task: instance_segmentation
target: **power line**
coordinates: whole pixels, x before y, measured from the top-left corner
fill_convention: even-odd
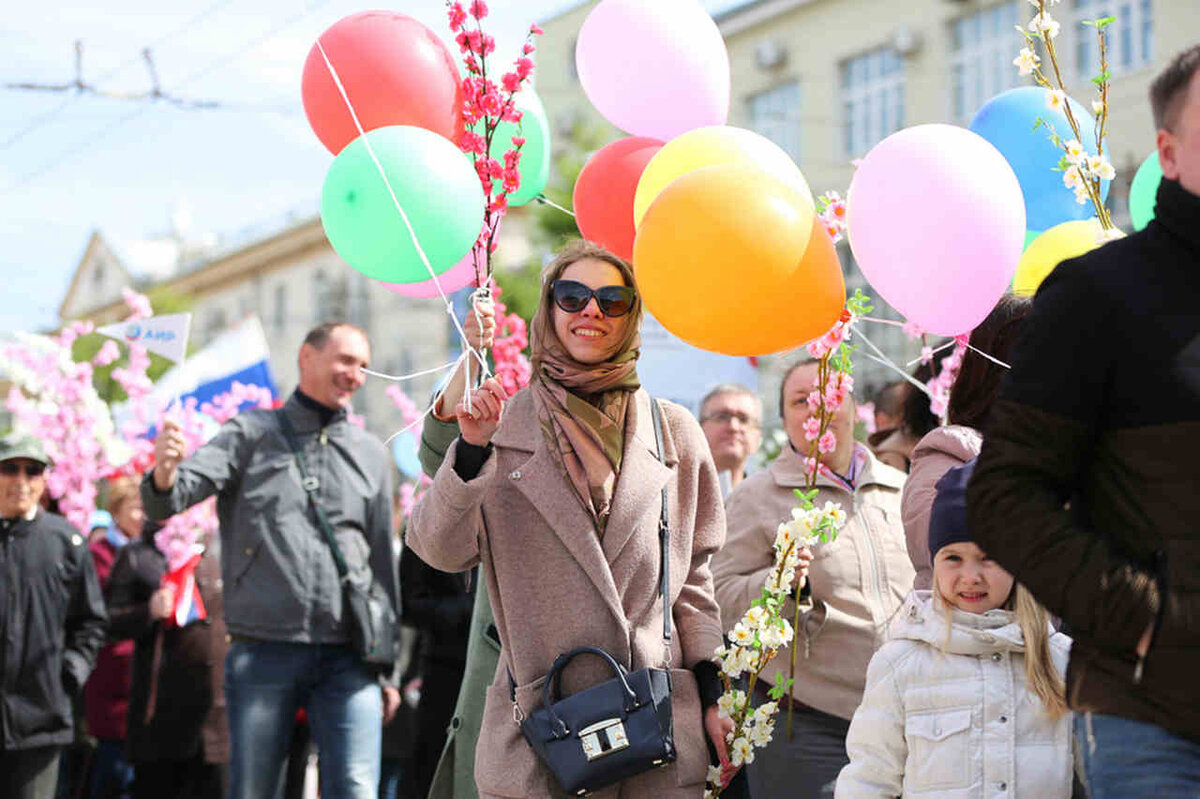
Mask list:
[[[77,146],[32,172],[25,175],[8,186],[6,191],[11,191],[26,186],[33,180],[51,171],[86,150],[93,150],[96,142],[108,136],[128,122],[145,114],[153,105],[141,105],[132,112],[121,117],[112,124],[91,135]],[[178,88],[183,88],[232,62],[314,11],[327,4],[331,0],[317,0],[310,5],[306,4],[303,11],[293,15],[224,57],[218,59],[185,78],[178,84]]]
[[[75,46],[76,50],[76,82],[67,86],[76,88],[77,92],[59,105],[37,116],[29,123],[0,144],[0,152],[6,150],[30,133],[54,119],[82,96],[84,85],[82,81],[82,43],[77,41]],[[143,52],[164,43],[189,30],[225,6],[229,5],[233,0],[218,0],[174,29],[154,40],[144,48]],[[120,73],[140,59],[141,55],[130,58],[100,76],[95,83],[100,84]]]

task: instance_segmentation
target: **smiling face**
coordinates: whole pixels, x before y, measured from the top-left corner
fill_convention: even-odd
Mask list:
[[[27,458],[14,458],[3,462],[0,472],[0,518],[15,518],[27,516],[39,502],[45,490],[46,482],[43,464]]]
[[[605,317],[593,296],[584,308],[574,313],[565,312],[555,304],[553,308],[553,328],[559,340],[572,358],[582,364],[597,364],[611,359],[620,349],[633,315],[629,313],[619,317]],[[585,257],[566,266],[557,279],[577,281],[594,290],[606,286],[625,286],[626,282],[620,270],[612,264],[596,258]]]
[[[329,408],[340,409],[349,405],[354,393],[365,383],[365,376],[361,370],[369,365],[370,350],[367,340],[361,331],[349,326],[338,326],[331,330],[327,339],[321,346],[307,344],[302,345],[299,356],[299,388],[305,395]]]
[[[956,542],[941,547],[936,554],[933,566],[933,576],[938,593],[948,603],[961,610],[974,613],[981,613],[1002,607],[1006,603],[1013,588],[1014,578],[972,542]]]
[[[718,471],[737,471],[739,475],[749,457],[757,451],[761,442],[761,406],[756,396],[735,392],[714,395],[705,405],[701,414],[701,427],[709,444]]]

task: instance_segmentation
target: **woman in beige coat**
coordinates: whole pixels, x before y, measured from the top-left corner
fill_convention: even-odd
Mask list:
[[[662,462],[655,443],[650,400],[635,376],[641,309],[630,267],[607,251],[585,242],[570,246],[544,270],[541,300],[532,325],[533,382],[508,400],[498,381],[490,380],[471,394],[471,411],[462,403],[455,409],[461,433],[413,514],[407,541],[430,566],[455,573],[482,564],[502,649],[499,666],[487,694],[474,771],[481,796],[557,797],[566,795],[526,742],[515,720],[541,705],[544,678],[558,655],[580,646],[600,647],[629,669],[670,665],[676,761],[596,794],[607,797],[701,797],[707,772],[706,735],[723,753],[729,721],[717,718],[717,671],[710,659],[723,638],[708,563],[723,542],[725,525],[719,484],[700,426],[685,410],[664,401]],[[658,527],[663,487],[669,493],[671,610],[674,631],[669,649],[664,648]],[[596,657],[576,658],[563,674],[563,694],[571,694],[613,678],[608,666]],[[516,684],[514,704],[509,687],[509,670]]]
[[[846,762],[845,736],[864,689],[868,662],[884,639],[887,623],[906,597],[913,577],[900,520],[900,494],[905,475],[881,462],[853,439],[854,403],[849,399],[833,420],[838,448],[824,455],[817,480],[817,506],[829,501],[840,504],[848,519],[834,542],[813,547],[810,564],[804,557],[797,577],[803,582],[805,565],[808,569],[800,628],[796,631],[797,661],[791,699],[795,729],[790,743],[782,720],[772,741],[747,769],[751,792],[755,799],[830,797],[839,772]],[[714,579],[724,624],[730,629],[758,597],[773,562],[776,530],[799,502],[793,491],[804,486],[806,443],[803,425],[809,414],[807,399],[817,374],[816,361],[797,363],[785,376],[781,390],[781,414],[790,443],[768,469],[748,477],[727,499],[728,541],[713,562]],[[787,679],[792,651],[785,648],[767,668],[766,682],[775,683],[777,670]]]

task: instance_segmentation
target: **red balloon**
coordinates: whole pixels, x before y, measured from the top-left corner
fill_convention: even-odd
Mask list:
[[[441,135],[457,145],[463,131],[462,107],[463,95],[455,59],[436,34],[419,21],[399,13],[379,10],[355,13],[340,20],[323,33],[318,40],[343,86],[365,132],[389,125],[407,125],[425,128]],[[311,126],[322,143],[335,155],[360,135],[319,47],[314,43],[304,65],[302,79],[303,104]]]
[[[645,137],[629,137],[612,142],[595,153],[588,161],[579,174],[573,193],[573,204],[577,224],[584,238],[601,245],[626,260],[632,260],[635,234],[633,205],[638,183],[648,163],[663,146],[663,141]]]

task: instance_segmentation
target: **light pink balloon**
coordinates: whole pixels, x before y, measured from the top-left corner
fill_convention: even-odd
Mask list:
[[[585,20],[578,36],[575,53],[577,72],[585,94],[600,114],[617,127],[633,135],[667,140],[696,127],[725,124],[729,112],[731,79],[728,53],[718,28],[698,0],[601,0]]]
[[[944,124],[926,124],[899,131],[876,145],[860,163],[851,183],[847,200],[848,233],[854,256],[873,289],[905,317],[938,336],[967,333],[985,318],[1012,282],[1025,240],[1025,203],[1016,175],[999,151],[985,139],[966,129]]]
[[[453,292],[472,284],[477,278],[474,262],[473,252],[469,252],[462,260],[448,271],[438,276],[442,291],[448,295]],[[392,292],[403,296],[415,298],[430,298],[440,296],[435,281],[431,279],[417,283],[391,283],[380,281],[380,285]]]

